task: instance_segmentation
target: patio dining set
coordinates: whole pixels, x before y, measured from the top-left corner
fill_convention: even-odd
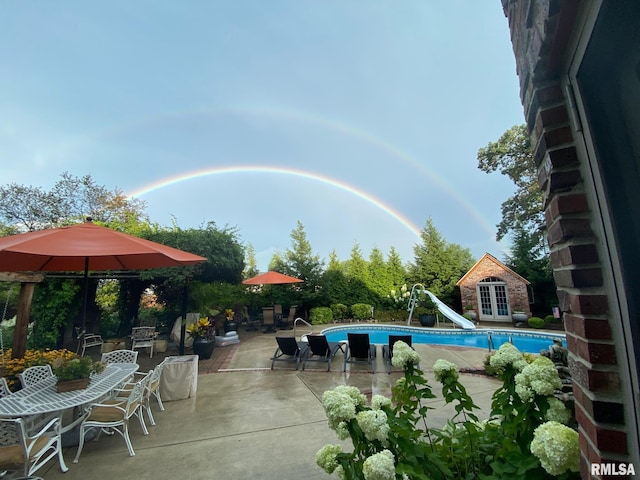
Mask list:
[[[129,424],[132,417],[137,417],[144,435],[148,435],[147,421],[151,426],[156,424],[151,407],[152,397],[157,402],[160,409],[164,410],[160,393],[160,379],[166,359],[155,368],[147,372],[138,372],[138,350],[115,350],[102,354],[101,361],[107,365],[103,371],[92,375],[86,388],[61,392],[56,386],[58,380],[49,365],[28,367],[19,376],[22,388],[14,393],[7,388],[5,378],[0,383],[0,471],[20,477],[30,477],[50,460],[57,457],[60,470],[65,473],[68,469],[62,453],[63,442],[68,441],[79,446],[72,463],[78,463],[86,439],[99,439],[101,433],[117,433],[124,438],[130,457],[135,455],[129,432]]]

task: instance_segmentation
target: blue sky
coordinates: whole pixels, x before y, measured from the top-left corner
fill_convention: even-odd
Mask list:
[[[366,258],[374,246],[386,253],[394,245],[405,261],[412,261],[417,234],[429,216],[446,240],[469,248],[478,259],[485,251],[502,258],[508,243],[495,243],[495,225],[500,219],[500,205],[513,191],[513,185],[499,174],[487,175],[477,169],[476,151],[523,119],[508,26],[499,1],[452,0],[447,2],[358,0],[130,1],[91,2],[64,0],[53,2],[7,2],[2,5],[0,55],[0,176],[3,184],[16,183],[50,188],[64,170],[78,176],[90,174],[97,183],[141,197],[152,220],[169,226],[173,218],[185,229],[207,221],[237,227],[241,240],[254,246],[260,269],[265,269],[273,253],[291,247],[290,232],[302,221],[314,251],[326,260],[332,248],[346,261],[356,241]]]

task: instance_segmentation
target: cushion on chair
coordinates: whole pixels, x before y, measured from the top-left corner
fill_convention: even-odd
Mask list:
[[[9,470],[22,469],[25,462],[22,445],[20,444],[14,444],[16,445],[0,446],[0,469]],[[33,459],[46,445],[50,437],[42,436],[35,439],[35,445],[31,450],[31,459]],[[31,440],[27,440],[29,446],[34,442],[32,438]]]
[[[96,406],[92,409],[90,414],[87,419],[88,421],[109,422],[117,421],[123,419],[123,411],[126,406],[126,400],[112,400],[106,401],[104,405]],[[122,409],[112,408],[114,407],[119,407]]]

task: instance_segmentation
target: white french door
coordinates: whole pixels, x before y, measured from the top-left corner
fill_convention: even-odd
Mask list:
[[[480,308],[480,320],[489,321],[506,322],[510,322],[511,318],[508,299],[507,288],[505,283],[494,277],[491,277],[482,281],[477,284],[477,291]]]

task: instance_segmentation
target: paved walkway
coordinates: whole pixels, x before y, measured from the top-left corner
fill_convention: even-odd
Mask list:
[[[321,369],[301,371],[277,366],[276,370],[270,370],[270,359],[276,348],[275,335],[244,331],[240,332],[241,344],[214,349],[212,359],[200,361],[197,394],[194,398],[165,403],[166,410],[162,412],[152,403],[157,425],[149,428],[151,434],[144,436],[137,421],[131,424],[131,436],[136,456],[129,457],[123,440],[119,435],[102,436],[99,441],[86,443],[78,464],[71,463],[77,447],[68,447],[63,451],[70,470],[63,475],[53,461],[36,473],[47,479],[87,479],[128,478],[161,480],[190,479],[321,479],[332,478],[315,465],[315,454],[325,443],[341,443],[328,427],[321,401],[322,392],[342,384],[355,385],[367,394],[377,393],[388,394],[400,373],[387,374],[379,350],[375,374],[368,373],[366,366],[355,366],[346,373],[342,372],[342,353],[336,356],[331,372]],[[436,359],[445,358],[464,368],[472,369],[480,368],[486,355],[484,350],[415,345],[422,360],[421,364],[436,394],[439,388],[429,372]],[[461,377],[463,383],[478,405],[482,407],[479,417],[487,416],[491,396],[498,384],[496,380],[480,375],[468,374]],[[434,426],[441,426],[453,412],[439,397],[431,401],[430,420]],[[154,355],[152,360],[142,350],[138,361],[143,371],[152,368],[166,356],[178,354],[174,346],[168,352]],[[291,335],[293,331],[280,331],[277,335]]]

